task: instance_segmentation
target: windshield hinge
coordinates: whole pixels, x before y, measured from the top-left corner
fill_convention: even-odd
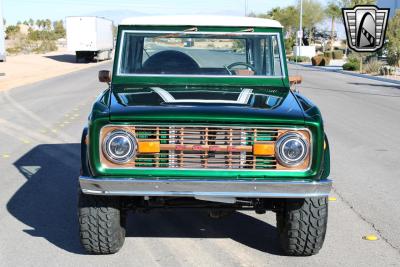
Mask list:
[[[198,28],[196,27],[192,27],[194,28],[190,28],[183,31],[185,32],[197,32],[198,30]]]
[[[247,29],[241,30],[241,32],[254,32],[254,28],[249,28]]]

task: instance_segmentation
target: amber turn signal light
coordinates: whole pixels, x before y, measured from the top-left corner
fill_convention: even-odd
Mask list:
[[[254,144],[253,149],[253,154],[256,156],[270,156],[275,155],[275,145],[273,144],[265,144],[262,143],[258,144]]]
[[[147,141],[145,142],[138,142],[138,153],[159,153],[160,151],[160,142],[156,141]]]

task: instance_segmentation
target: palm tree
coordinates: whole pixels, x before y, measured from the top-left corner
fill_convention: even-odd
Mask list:
[[[372,5],[376,4],[377,0],[341,0],[341,5],[342,7],[346,7],[351,8],[357,5]]]
[[[51,30],[52,23],[50,19],[45,19],[47,20],[43,20],[45,21],[43,22],[45,30]]]
[[[337,3],[332,1],[332,2],[329,3],[325,10],[326,15],[331,18],[331,36],[330,40],[331,44],[330,48],[331,52],[333,51],[334,37],[335,29],[335,25],[336,19],[341,17],[341,9]]]
[[[39,30],[40,28],[41,30],[42,24],[42,20],[38,19],[37,19],[35,23]]]

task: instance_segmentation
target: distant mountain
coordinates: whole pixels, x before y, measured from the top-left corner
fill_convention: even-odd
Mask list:
[[[218,10],[216,11],[204,13],[194,13],[192,14],[199,15],[213,15],[230,16],[244,16],[244,12],[240,10]]]
[[[145,13],[129,10],[107,10],[103,11],[99,11],[84,15],[87,16],[94,16],[103,17],[109,19],[113,21],[115,25],[119,24],[122,20],[129,17],[147,16],[150,15]]]
[[[152,14],[141,12],[130,10],[103,10],[105,11],[101,11],[90,13],[91,14],[86,14],[83,16],[94,16],[103,17],[109,19],[113,21],[115,25],[119,24],[123,19],[130,17],[146,16],[169,15],[213,15],[236,16],[243,16],[243,12],[236,10],[223,10],[204,13],[205,12],[176,13],[178,14],[158,14],[152,13]]]

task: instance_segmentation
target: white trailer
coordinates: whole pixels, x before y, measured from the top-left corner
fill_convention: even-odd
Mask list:
[[[113,22],[107,19],[98,17],[67,17],[66,20],[67,45],[69,51],[76,53],[76,60],[77,62],[97,60],[96,61],[111,59],[114,47],[113,26]]]
[[[5,45],[5,33],[3,20],[2,7],[2,0],[0,0],[0,62],[4,61],[6,60]]]

